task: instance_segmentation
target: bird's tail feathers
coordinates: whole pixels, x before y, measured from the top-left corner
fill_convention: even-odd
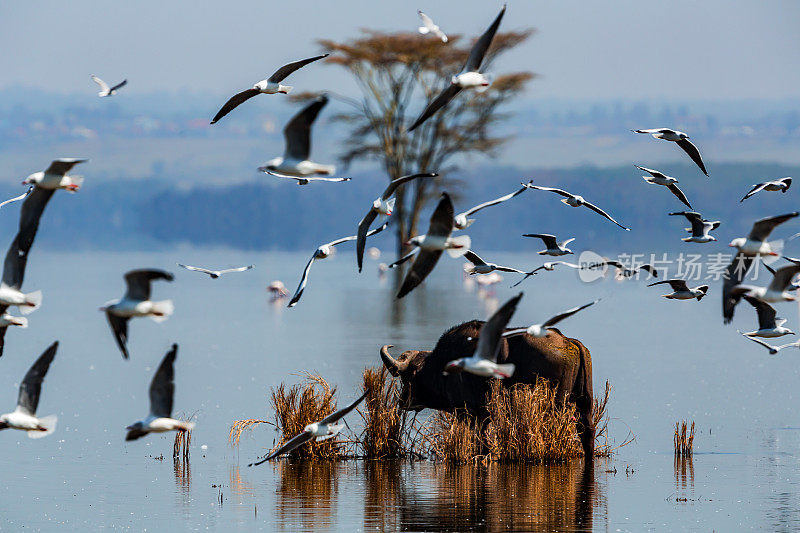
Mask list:
[[[174,311],[174,305],[172,300],[165,300],[161,301],[153,302],[150,316],[153,320],[157,322],[161,322],[166,321],[168,317],[172,315]]]
[[[79,176],[75,175],[76,176],[67,176],[67,183],[65,184],[65,188],[68,192],[73,193],[78,191],[82,185],[84,180],[83,176]]]
[[[178,421],[179,423],[180,424],[176,424],[176,429],[180,431],[191,431],[195,426],[195,422]]]
[[[30,314],[41,306],[43,295],[41,290],[25,294],[25,305],[19,306],[20,312],[25,315]]]
[[[496,377],[504,378],[508,378],[512,376],[515,371],[515,366],[512,362],[507,364],[498,364],[496,367],[496,371],[495,373]]]
[[[14,317],[14,320],[18,322],[19,323],[15,324],[17,327],[26,328],[28,327],[28,319],[24,317]]]
[[[279,88],[278,92],[285,94],[289,94],[293,89],[293,86],[291,86],[279,84]]]
[[[653,183],[655,182],[655,178],[648,176],[642,176],[643,179],[649,183]]]
[[[448,245],[447,252],[450,257],[457,258],[463,256],[470,250],[471,244],[471,238],[467,235],[460,235],[462,236],[451,237],[448,241]]]
[[[42,438],[51,434],[55,431],[57,422],[57,415],[50,415],[45,417],[39,418],[39,426],[43,430],[38,430],[28,431],[27,434],[29,438],[34,439]]]

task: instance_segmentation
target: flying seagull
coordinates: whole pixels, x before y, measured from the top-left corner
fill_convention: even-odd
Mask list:
[[[709,233],[719,227],[720,222],[712,222],[702,218],[701,214],[697,212],[682,211],[669,213],[669,216],[684,216],[690,223],[692,227],[688,229],[692,234],[688,237],[680,239],[685,242],[702,243],[712,242],[718,240]]]
[[[785,177],[777,180],[768,181],[756,184],[753,185],[751,190],[740,200],[740,203],[763,190],[768,191],[780,191],[786,194],[792,183],[792,177]]]
[[[566,191],[560,189],[533,185],[529,183],[523,185],[529,188],[556,193],[564,197],[561,201],[567,205],[577,208],[583,206],[597,213],[606,218],[621,228],[627,231],[630,231],[630,229],[620,224],[613,218],[604,211],[596,206],[584,200],[582,196],[572,194]]]
[[[698,166],[707,177],[708,173],[704,165],[699,151],[693,143],[689,140],[689,136],[685,133],[667,128],[657,128],[653,129],[631,130],[636,133],[649,134],[658,139],[675,142],[679,147],[685,151]]]
[[[254,265],[243,266],[241,267],[218,270],[210,270],[205,268],[186,265],[177,262],[177,265],[188,270],[193,271],[204,273],[208,275],[213,279],[217,279],[222,275],[227,273],[242,272],[252,269]]]
[[[670,279],[649,284],[648,287],[663,284],[669,284],[673,290],[673,292],[662,296],[668,299],[675,299],[682,300],[697,299],[699,302],[707,293],[709,286],[705,285],[690,289],[687,285],[686,281],[681,279]]]
[[[283,130],[285,142],[284,156],[274,158],[258,169],[263,172],[273,171],[285,175],[301,177],[313,175],[332,175],[335,171],[335,166],[315,163],[309,160],[311,148],[311,128],[319,112],[328,102],[327,95],[321,95],[298,112],[286,125]],[[336,181],[347,181],[340,179]]]
[[[126,441],[132,441],[154,432],[161,433],[171,431],[190,431],[195,426],[195,422],[185,422],[171,418],[174,395],[174,363],[177,355],[178,345],[174,343],[170,350],[163,358],[151,382],[149,389],[150,411],[146,418],[127,427]]]
[[[639,169],[650,174],[650,176],[641,176],[645,181],[652,184],[665,186],[668,189],[684,204],[691,209],[693,209],[685,195],[677,186],[678,180],[672,177],[665,175],[659,171],[636,165],[635,166]]]
[[[360,222],[358,226],[356,251],[359,273],[362,269],[366,238],[369,227],[378,215],[386,216],[390,216],[394,207],[395,203],[394,193],[399,186],[419,178],[434,177],[439,175],[436,173],[419,173],[400,177],[391,181],[380,197],[375,200],[367,213]]]
[[[522,187],[514,192],[490,201],[485,202],[474,207],[455,216],[454,226],[454,230],[461,230],[465,229],[474,223],[474,219],[470,219],[469,217],[482,209],[496,205],[506,201],[520,194],[528,189],[527,187]]]
[[[456,257],[465,254],[469,248],[469,236],[451,237],[454,220],[454,210],[449,195],[443,192],[439,202],[431,217],[428,231],[425,235],[414,237],[406,244],[412,244],[420,248],[412,265],[405,277],[397,295],[398,299],[402,298],[419,285],[434,268],[444,250],[448,250],[449,255]]]
[[[527,334],[537,338],[546,337],[548,333],[546,329],[555,325],[559,322],[600,301],[600,298],[587,304],[567,310],[552,317],[543,323],[539,324],[534,324],[526,328],[511,329],[503,333],[503,337],[509,337]]]
[[[30,175],[21,183],[27,185],[34,185],[38,188],[53,191],[59,189],[64,189],[70,192],[76,192],[80,187],[83,182],[83,178],[79,176],[71,176],[66,174],[76,165],[88,161],[87,159],[67,158],[60,158],[51,162],[47,169]]]
[[[421,20],[423,25],[418,28],[419,33],[423,35],[432,34],[439,38],[442,42],[447,43],[448,39],[447,35],[434,23],[432,19],[420,10],[418,10],[418,14]]]
[[[362,395],[348,406],[333,413],[327,416],[321,420],[307,425],[302,432],[288,441],[276,450],[260,461],[249,464],[250,467],[257,466],[278,456],[290,453],[302,445],[316,438],[317,442],[329,439],[337,435],[345,425],[342,423],[337,423],[359,405],[369,393],[367,389]]]
[[[787,291],[797,289],[792,283],[792,279],[800,272],[800,264],[794,263],[794,264],[782,267],[776,271],[772,270],[773,278],[770,284],[766,287],[761,287],[741,284],[730,288],[731,296],[738,299],[737,296],[744,294],[755,297],[765,302],[774,303],[797,300],[796,296]]]
[[[298,185],[307,185],[313,182],[344,182],[351,181],[352,178],[348,177],[310,177],[312,176],[301,177],[279,174],[279,173],[267,170],[265,173],[279,178],[296,180]],[[264,171],[264,167],[260,167],[259,170]]]
[[[42,297],[41,291],[24,294],[20,289],[23,281],[27,258],[27,252],[22,252],[19,247],[20,235],[17,235],[10,246],[5,258],[3,269],[2,281],[0,281],[0,357],[3,353],[4,337],[9,326],[18,326],[24,328],[28,326],[27,318],[10,315],[7,311],[10,306],[17,306],[21,313],[28,314],[34,311],[41,305]]]
[[[31,185],[26,192],[18,196],[11,198],[0,203],[0,209],[4,206],[14,202],[23,200],[33,191],[35,187]]]
[[[499,352],[502,345],[502,337],[507,324],[513,315],[519,302],[524,293],[519,293],[518,295],[510,299],[493,314],[481,327],[477,340],[477,346],[474,353],[471,357],[464,357],[448,362],[445,366],[444,373],[466,372],[483,377],[492,377],[502,379],[511,377],[516,369],[513,363],[501,364],[497,362]]]
[[[496,270],[503,272],[526,274],[525,272],[514,268],[498,265],[494,263],[484,261],[476,253],[469,249],[464,256],[472,264],[469,266],[465,266],[464,270],[471,275],[478,274],[488,274]]]
[[[781,318],[776,318],[776,311],[770,304],[752,296],[746,295],[743,298],[754,307],[757,313],[759,329],[755,331],[744,333],[745,336],[771,338],[794,334],[792,330],[783,326],[788,320]]]
[[[463,89],[476,89],[480,91],[486,90],[491,82],[490,78],[479,72],[480,67],[486,53],[500,24],[506,8],[504,6],[492,24],[480,38],[476,41],[471,50],[465,65],[460,73],[452,77],[450,84],[427,106],[408,131],[412,131],[423,123],[445,105]]]
[[[739,238],[733,239],[728,246],[737,248],[739,252],[748,256],[754,256],[759,254],[777,256],[778,254],[770,243],[765,241],[769,236],[775,227],[799,215],[797,212],[771,217],[761,219],[755,222],[747,238]]]
[[[42,383],[56,353],[59,344],[56,340],[34,363],[24,377],[20,385],[17,406],[14,412],[0,415],[0,429],[16,429],[26,431],[29,438],[41,438],[54,432],[58,416],[54,415],[39,418],[35,415],[38,406],[41,392]]]
[[[568,249],[566,246],[571,242],[575,240],[575,238],[571,238],[561,242],[557,242],[556,237],[550,234],[523,234],[523,237],[538,238],[542,240],[547,249],[537,252],[540,255],[560,256],[573,254],[572,250]]]
[[[619,275],[625,278],[629,278],[635,275],[640,271],[646,271],[652,276],[657,278],[658,274],[656,268],[650,264],[646,264],[630,268],[628,268],[618,261],[605,259],[603,261],[592,263],[584,267],[580,266],[577,268],[594,269],[604,268],[608,266],[615,267]]]
[[[166,320],[173,312],[174,307],[171,300],[155,301],[150,300],[151,290],[151,282],[157,280],[173,281],[174,277],[171,273],[165,271],[152,269],[139,269],[127,272],[124,277],[126,282],[127,288],[125,295],[120,299],[110,301],[100,308],[106,315],[110,326],[124,358],[128,360],[129,354],[127,349],[128,331],[128,321],[133,317],[147,316],[158,322]]]
[[[530,277],[536,274],[540,270],[553,271],[557,265],[561,264],[569,267],[575,269],[582,269],[581,265],[571,263],[563,261],[555,261],[551,262],[546,262],[542,265],[531,271],[526,273],[525,277],[510,287],[513,288],[517,286]]]
[[[330,256],[333,252],[333,247],[346,242],[355,240],[358,238],[354,235],[335,240],[320,246],[314,251],[303,272],[300,282],[296,291],[289,303],[287,307],[294,307],[299,301],[303,293],[308,280],[311,267],[316,259],[324,259]],[[372,236],[382,231],[388,226],[389,222],[387,220],[383,225],[368,232],[366,235],[368,237]]]
[[[127,79],[112,87],[109,87],[109,85],[101,79],[95,75],[91,75],[91,78],[101,89],[97,96],[104,97],[109,97],[116,94],[117,90],[126,85],[127,83]]]
[[[796,348],[800,348],[800,341],[796,341],[792,343],[785,344],[778,346],[773,346],[766,342],[758,338],[748,335],[737,330],[741,335],[750,340],[762,346],[767,349],[771,355],[776,355],[779,351],[783,349],[792,347]]]
[[[247,100],[259,94],[277,94],[275,93],[287,94],[291,91],[293,87],[284,85],[280,83],[292,73],[310,63],[327,57],[329,54],[321,55],[298,61],[287,64],[281,67],[268,78],[257,83],[251,88],[241,92],[231,97],[212,119],[211,124],[215,124],[222,118],[238,106]]]

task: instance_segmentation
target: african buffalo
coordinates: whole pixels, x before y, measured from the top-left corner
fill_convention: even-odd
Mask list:
[[[443,374],[446,362],[474,354],[483,321],[473,320],[451,328],[442,335],[432,351],[408,350],[395,360],[388,351],[389,345],[381,347],[381,357],[385,366],[393,376],[400,377],[402,384],[400,401],[402,409],[418,411],[425,408],[449,411],[462,407],[476,414],[484,414],[490,379],[467,373]],[[549,328],[546,337],[536,338],[526,334],[503,339],[497,362],[516,364],[516,370],[513,376],[502,381],[507,387],[519,383],[535,384],[537,377],[542,377],[556,385],[558,397],[575,403],[579,414],[578,429],[585,456],[591,460],[593,456],[595,431],[591,418],[593,403],[591,357],[589,351],[580,341],[566,337],[557,328]]]

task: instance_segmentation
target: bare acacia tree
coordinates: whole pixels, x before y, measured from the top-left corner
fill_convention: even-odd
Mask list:
[[[530,71],[498,75],[487,92],[463,91],[421,126],[409,134],[406,129],[425,105],[450,83],[451,77],[459,72],[466,60],[472,43],[459,44],[461,36],[451,36],[448,44],[413,33],[382,33],[365,31],[361,37],[342,43],[326,40],[319,43],[332,54],[326,61],[344,67],[353,75],[362,92],[362,99],[349,102],[354,105],[353,112],[339,114],[336,119],[351,126],[341,158],[345,166],[356,160],[375,159],[382,163],[390,180],[416,172],[443,172],[448,161],[457,154],[476,153],[491,154],[508,139],[491,135],[491,127],[506,117],[498,111],[498,107],[520,93],[533,75]],[[409,237],[417,234],[420,213],[427,200],[434,195],[431,180],[418,180],[398,190],[393,216],[397,217],[398,254],[405,253],[404,244]],[[491,72],[491,65],[498,56],[526,40],[533,31],[526,30],[518,32],[497,33],[484,59],[482,72]]]

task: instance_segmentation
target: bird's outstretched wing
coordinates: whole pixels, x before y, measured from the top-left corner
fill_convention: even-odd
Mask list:
[[[102,92],[109,92],[110,90],[108,84],[98,77],[94,75],[91,75],[91,77],[92,81],[96,83],[100,88]]]
[[[345,416],[358,406],[366,397],[370,391],[366,390],[360,397],[344,408],[337,411],[329,415],[322,419],[319,423],[322,424],[330,424],[336,422]]]
[[[0,208],[8,204],[18,201],[23,200],[34,190],[35,186],[30,186],[26,192],[18,196],[11,198],[0,203]]]
[[[220,274],[229,273],[243,272],[251,269],[254,268],[254,265],[248,265],[246,266],[226,269],[220,270]]]
[[[494,21],[481,37],[476,41],[471,50],[463,70],[467,72],[479,71],[482,62],[486,53],[490,46],[503,17],[506,7],[504,6]]]
[[[110,90],[111,92],[116,91],[116,90],[121,88],[127,84],[127,79],[124,79],[123,81],[116,85],[112,87],[111,88]]]
[[[193,271],[204,273],[210,275],[212,274],[212,271],[204,268],[181,264],[182,263],[175,263],[179,266],[183,268],[188,270]]]
[[[227,101],[210,122],[212,124],[216,123],[238,106],[249,99],[258,95],[260,91],[254,88],[251,88],[236,94]]]
[[[384,200],[388,200],[395,192],[398,187],[408,182],[419,178],[432,177],[437,177],[438,173],[430,172],[432,173],[420,173],[403,176],[391,181],[380,197]]]
[[[688,200],[685,194],[680,190],[678,186],[672,183],[666,186],[681,202],[691,209],[693,209]]]
[[[174,393],[174,362],[176,358],[178,348],[178,344],[173,344],[171,348],[163,358],[152,380],[149,388],[150,410],[150,414],[156,417],[169,418],[172,412]]]
[[[430,102],[408,130],[409,133],[418,127],[445,105],[461,91],[461,87],[459,85],[451,83],[436,98]]]
[[[313,434],[309,431],[304,431],[292,438],[283,445],[263,459],[247,465],[250,467],[257,466],[278,456],[289,453],[295,449],[308,442],[314,438]]]
[[[56,341],[42,353],[30,368],[23,379],[19,389],[19,393],[17,405],[20,410],[34,417],[38,406],[42,383],[52,361],[56,353],[59,343]]]
[[[740,253],[735,256],[723,275],[722,303],[723,315],[723,320],[725,324],[731,323],[734,315],[735,308],[742,296],[742,294],[733,290],[736,286],[740,285],[745,278],[753,262],[753,257]]]
[[[755,308],[758,317],[759,329],[773,329],[776,325],[776,318],[777,312],[771,305],[755,297],[744,294],[743,298]]]
[[[792,218],[797,217],[800,213],[795,212],[777,216],[764,218],[755,222],[749,235],[748,234],[748,239],[755,241],[765,241],[769,236],[776,226],[781,224]]]
[[[600,298],[587,304],[567,310],[559,314],[552,317],[541,325],[545,328],[553,326],[562,320],[567,318],[586,308],[591,306],[600,301]]]
[[[53,160],[45,171],[46,174],[57,175],[64,175],[68,172],[75,166],[78,164],[83,163],[88,161],[88,159],[72,158],[58,158],[60,159]]]
[[[124,359],[129,359],[129,354],[127,349],[128,331],[128,325],[129,317],[119,317],[106,310],[106,316],[117,344],[122,353]]]
[[[557,239],[556,241],[556,236],[549,234],[523,234],[522,237],[538,238],[542,240],[548,249],[553,249],[558,248]]]
[[[299,301],[303,293],[308,280],[309,273],[312,265],[316,258],[316,253],[312,255],[312,256],[305,267],[299,284],[297,289],[295,293],[289,302],[288,307],[294,307]]]
[[[707,172],[703,162],[699,151],[696,147],[689,139],[684,139],[676,142],[676,144],[684,150],[698,166],[707,177],[709,172]]]
[[[515,311],[523,293],[519,293],[518,295],[512,298],[502,305],[481,327],[476,348],[475,355],[497,363],[497,357],[501,344],[502,337],[508,323]]]
[[[286,125],[283,130],[286,145],[284,158],[302,161],[309,159],[311,149],[310,138],[311,127],[320,111],[328,102],[328,98],[325,94],[321,96],[306,106],[293,117]]]
[[[282,81],[292,73],[306,65],[329,56],[329,54],[325,54],[297,61],[284,65],[274,72],[267,80],[276,83]]]
[[[759,183],[759,184],[752,185],[754,186],[748,192],[740,201],[740,203],[762,190],[763,190],[767,183]]]
[[[670,279],[656,282],[649,284],[648,283],[648,287],[654,286],[662,284],[669,284],[674,291],[688,291],[688,287],[686,281],[681,279]]]
[[[389,264],[387,268],[394,268],[406,262],[415,256],[419,252],[420,248],[414,248],[413,250],[400,258],[393,263]]]
[[[357,263],[359,272],[362,272],[364,254],[367,234],[370,226],[377,216],[377,212],[371,208],[358,225],[357,234],[356,252],[357,254]]]
[[[151,293],[151,282],[155,280],[160,280],[173,281],[174,277],[171,273],[162,270],[154,269],[138,269],[127,272],[124,277],[127,285],[127,290],[125,296],[134,300],[149,300]]]
[[[564,190],[556,188],[552,188],[543,186],[539,186],[530,184],[524,184],[525,188],[530,188],[538,190],[553,192],[562,196],[566,198],[570,198],[574,196],[570,193]]]
[[[607,213],[601,209],[590,202],[584,201],[583,205],[589,209],[603,216],[621,228],[627,231],[631,229],[624,226],[619,223]]]
[[[522,187],[514,192],[487,202],[477,205],[470,209],[460,214],[466,217],[470,216],[479,211],[485,208],[493,206],[506,201],[520,194],[528,189],[528,187]]]

